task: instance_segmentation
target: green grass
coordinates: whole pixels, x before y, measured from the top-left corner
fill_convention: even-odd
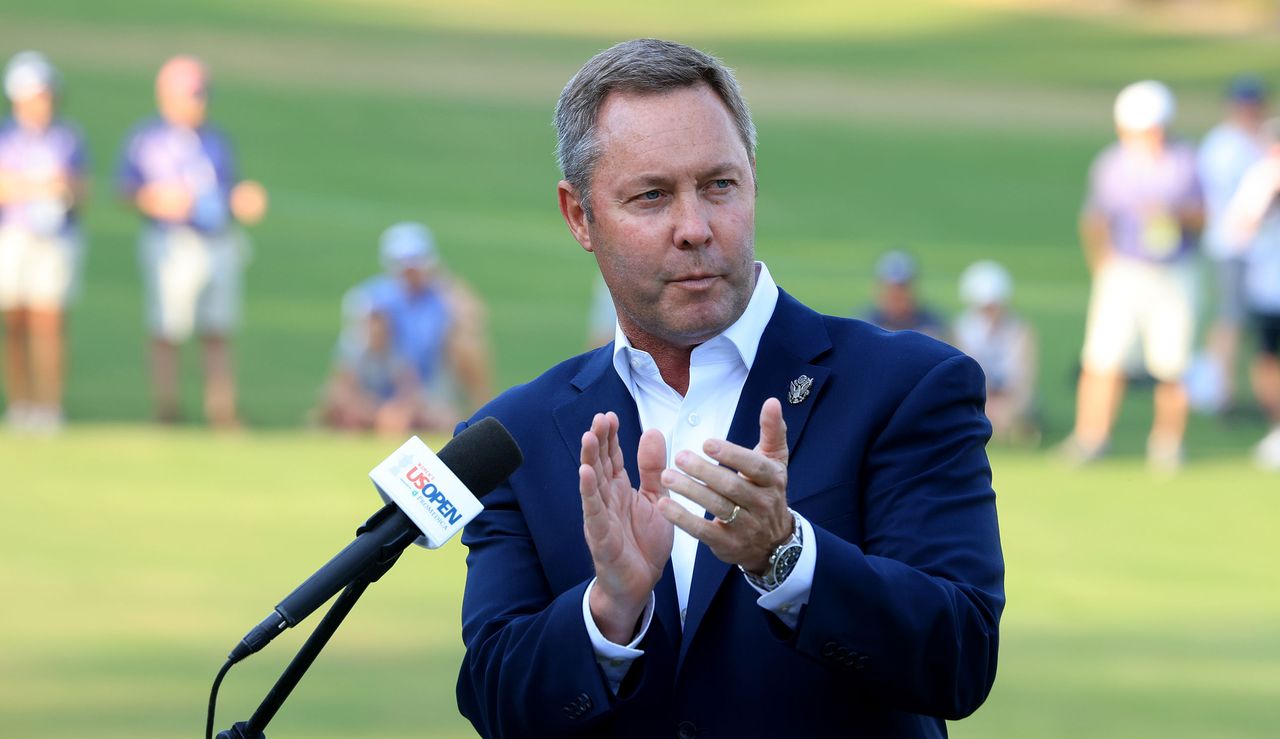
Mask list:
[[[1015,274],[1017,307],[1036,324],[1042,343],[1040,392],[1050,441],[1067,432],[1088,286],[1073,230],[1088,160],[1108,141],[1110,97],[1128,80],[1158,76],[1180,92],[1181,131],[1199,136],[1214,119],[1222,79],[1243,68],[1280,78],[1274,35],[1238,38],[1160,34],[1115,24],[943,2],[650,3],[634,9],[576,0],[552,8],[508,0],[483,3],[169,1],[0,0],[0,57],[30,46],[47,50],[67,77],[67,113],[85,127],[92,152],[93,196],[85,219],[91,248],[82,300],[72,315],[68,412],[81,425],[48,444],[0,435],[0,711],[7,736],[173,737],[199,731],[208,684],[228,647],[292,586],[344,543],[377,502],[362,476],[398,442],[311,434],[296,430],[326,374],[342,291],[376,270],[375,236],[395,219],[423,219],[436,230],[447,262],[489,301],[500,388],[525,380],[583,345],[593,264],[570,238],[555,208],[550,110],[561,86],[590,53],[623,37],[655,33],[701,44],[737,67],[760,126],[758,250],[784,288],[823,311],[848,314],[868,302],[873,260],[886,247],[904,245],[924,260],[923,290],[929,301],[954,311],[956,276],[976,258],[998,258]],[[1273,574],[1277,482],[1248,468],[1244,453],[1262,427],[1192,420],[1189,471],[1174,481],[1153,480],[1140,468],[1150,393],[1140,388],[1125,402],[1112,460],[1088,472],[1065,473],[1038,450],[995,450],[994,461],[1010,580],[1000,677],[988,706],[952,730],[957,737],[1259,737],[1273,735],[1280,690],[1280,583]],[[270,188],[273,211],[253,233],[257,256],[249,272],[245,325],[237,341],[243,408],[255,431],[237,439],[140,427],[148,408],[134,218],[117,205],[111,183],[118,145],[128,127],[151,110],[151,74],[169,53],[201,53],[216,71],[214,117],[235,136],[245,172]],[[420,737],[427,721],[454,725],[441,736],[469,735],[452,701],[464,552],[456,543],[430,555],[415,551],[370,592],[272,727],[271,737]],[[223,718],[246,718],[302,636],[292,633],[233,672],[223,692]],[[199,417],[197,361],[188,354],[187,411]]]
[[[191,736],[200,729],[209,684],[223,656],[247,628],[351,536],[354,526],[379,505],[363,474],[392,450],[392,442],[293,432],[261,432],[234,439],[198,432],[166,433],[126,426],[87,426],[53,442],[4,440],[5,493],[0,504],[0,578],[7,602],[0,612],[0,710],[8,735],[58,738]],[[1267,737],[1273,735],[1276,695],[1280,693],[1280,592],[1273,571],[1280,549],[1272,534],[1280,509],[1274,480],[1232,461],[1203,461],[1175,480],[1153,480],[1133,462],[1115,461],[1079,473],[1057,470],[1038,454],[996,449],[993,458],[1008,571],[1008,591],[999,678],[990,702],[971,719],[952,726],[956,737]],[[271,738],[470,736],[453,703],[453,685],[461,655],[458,621],[465,551],[455,542],[436,552],[410,550],[392,572],[371,588],[271,727]],[[246,719],[303,638],[300,627],[233,670],[223,689],[219,725]]]

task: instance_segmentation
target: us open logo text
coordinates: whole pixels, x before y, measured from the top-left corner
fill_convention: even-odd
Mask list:
[[[438,513],[438,518],[449,526],[455,525],[463,518],[454,505],[439,489],[432,480],[432,476],[422,464],[416,464],[407,470],[405,477],[415,490],[415,497],[420,496],[425,507],[434,514]]]

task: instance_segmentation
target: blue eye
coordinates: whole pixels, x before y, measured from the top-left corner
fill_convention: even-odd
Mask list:
[[[727,189],[732,185],[732,181],[728,179],[718,179],[712,182],[716,189]]]
[[[642,194],[641,197],[646,200],[656,200],[661,197],[660,191],[656,190],[651,190]]]

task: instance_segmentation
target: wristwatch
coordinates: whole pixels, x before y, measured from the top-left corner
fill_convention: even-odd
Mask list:
[[[739,568],[751,584],[764,591],[770,592],[778,588],[787,578],[794,569],[800,558],[803,547],[803,539],[799,516],[793,511],[788,509],[793,519],[793,531],[790,537],[775,549],[768,559],[768,568],[762,576],[758,576],[748,571],[739,564]]]

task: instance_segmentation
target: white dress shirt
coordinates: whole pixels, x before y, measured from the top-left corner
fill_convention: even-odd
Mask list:
[[[756,284],[745,312],[724,332],[693,349],[690,360],[689,386],[684,397],[664,382],[651,354],[633,348],[619,326],[615,329],[614,367],[636,403],[642,429],[660,429],[667,443],[667,467],[673,467],[673,458],[682,449],[707,457],[701,451],[706,439],[726,439],[746,379],[754,361],[763,332],[775,309],[779,292],[766,266],[758,261]],[[771,592],[761,591],[757,604],[775,613],[789,628],[796,628],[800,609],[809,599],[816,559],[816,544],[809,522],[798,516],[804,545],[798,564],[783,584]],[[589,601],[594,579],[583,596],[583,615],[599,664],[615,693],[633,661],[645,652],[636,648],[650,625],[654,604],[653,594],[643,616],[640,629],[630,644],[618,645],[604,638],[590,613]],[[681,618],[683,624],[699,541],[681,529],[675,528],[671,558]],[[671,498],[700,518],[706,511],[690,499],[671,491]]]

